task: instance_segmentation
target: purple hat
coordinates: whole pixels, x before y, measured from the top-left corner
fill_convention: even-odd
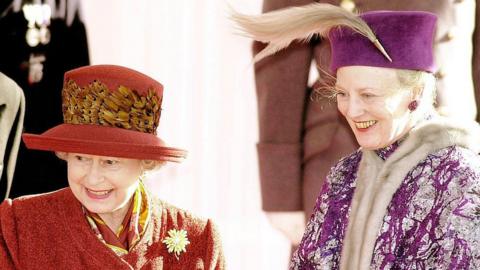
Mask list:
[[[392,60],[391,63],[382,53],[370,40],[358,33],[346,28],[338,28],[330,31],[329,36],[331,44],[332,56],[330,70],[336,74],[337,69],[344,66],[370,66],[402,69],[419,70],[430,72],[435,72],[435,65],[433,51],[433,47],[437,17],[433,13],[414,11],[375,11],[361,14],[360,16],[371,28],[379,41]]]

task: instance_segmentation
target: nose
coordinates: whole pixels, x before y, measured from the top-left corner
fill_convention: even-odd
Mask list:
[[[349,118],[354,119],[360,117],[364,112],[364,108],[363,104],[361,100],[355,97],[350,97],[347,103],[347,106],[346,113],[348,117]]]
[[[85,176],[86,182],[89,186],[93,187],[96,186],[104,181],[104,178],[103,173],[100,166],[98,162],[94,161],[88,169]]]

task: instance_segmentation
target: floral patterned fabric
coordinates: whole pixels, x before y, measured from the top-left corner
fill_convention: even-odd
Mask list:
[[[370,269],[480,269],[480,158],[472,151],[462,147],[452,145],[433,152],[410,170],[391,200],[376,239]],[[347,228],[351,203],[354,194],[359,166],[363,153],[359,150],[340,161],[331,171],[326,180],[308,224],[300,246],[293,256],[290,269],[340,269],[343,239]],[[385,161],[399,148],[399,144],[396,143],[388,147],[374,152]]]
[[[83,209],[88,222],[98,239],[106,245],[120,257],[127,254],[135,245],[140,239],[144,232],[150,218],[150,200],[142,182],[141,181],[138,187],[134,194],[133,199],[121,226],[119,228],[115,233],[109,228],[98,214],[92,213],[85,208]]]

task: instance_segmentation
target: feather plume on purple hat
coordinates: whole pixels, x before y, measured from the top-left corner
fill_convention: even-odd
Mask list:
[[[232,12],[232,18],[238,25],[243,34],[254,39],[269,44],[266,48],[256,55],[254,59],[256,62],[283,49],[295,40],[308,41],[316,35],[331,39],[332,54],[331,69],[334,73],[339,67],[357,65],[418,70],[433,72],[435,68],[433,53],[433,45],[436,22],[436,17],[433,13],[412,11],[382,11],[368,12],[357,15],[334,5],[319,3],[315,3],[299,7],[292,7],[266,13],[256,16],[250,16]]]
[[[431,13],[418,11],[373,11],[359,15],[372,29],[378,39],[382,44],[391,57],[393,61],[387,61],[370,42],[350,29],[332,29],[329,34],[332,50],[332,56],[330,69],[334,72],[339,68],[343,66],[352,66],[356,65],[380,67],[416,70],[420,70],[433,73],[435,69],[435,65],[433,51],[433,46],[437,19],[435,15]]]

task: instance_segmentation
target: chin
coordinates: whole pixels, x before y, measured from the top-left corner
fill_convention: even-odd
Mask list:
[[[357,141],[358,143],[361,148],[367,150],[376,150],[382,148],[384,147],[376,142],[362,142],[358,140]]]
[[[376,150],[384,148],[390,146],[394,141],[386,143],[383,144],[373,143],[364,143],[366,144],[359,143],[359,144],[363,149],[370,150]]]
[[[359,137],[361,138],[357,137],[356,138],[357,142],[359,146],[363,149],[372,150],[376,149],[377,146],[378,148],[378,143],[375,143],[371,138],[367,138],[364,136]]]
[[[362,149],[369,150],[373,150],[371,151],[376,150],[382,147],[368,145],[362,146],[364,145],[360,145]]]
[[[100,214],[108,213],[113,212],[111,208],[106,205],[97,205],[89,203],[82,203],[84,207],[88,209],[90,212]]]

